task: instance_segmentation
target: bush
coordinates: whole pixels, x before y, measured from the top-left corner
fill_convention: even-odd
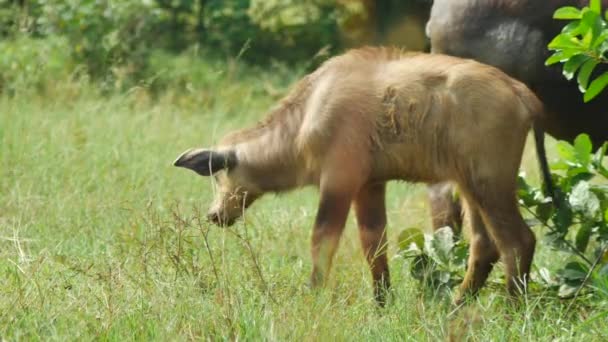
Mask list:
[[[563,70],[564,76],[571,81],[578,72],[577,80],[580,91],[584,93],[584,101],[587,102],[599,95],[608,84],[608,72],[593,75],[594,71],[598,65],[608,63],[608,24],[602,16],[601,0],[590,0],[590,6],[580,9],[573,7],[564,7],[557,10],[554,15],[555,19],[572,20],[569,24],[565,26],[561,33],[550,42],[549,48],[555,52],[545,63],[549,65],[560,62],[564,63]]]
[[[0,41],[0,84],[0,94],[5,93],[12,94],[27,91],[44,91],[46,86],[67,78],[74,72],[74,63],[69,53],[70,47],[66,39],[59,37],[55,37],[42,40],[22,36],[11,40]]]
[[[604,158],[608,150],[608,141],[593,154],[590,138],[584,134],[577,137],[574,146],[562,140],[558,144],[558,160],[552,164],[552,174],[556,187],[557,196],[555,204],[550,198],[545,197],[542,190],[529,184],[523,176],[519,176],[519,187],[518,194],[523,210],[534,218],[528,222],[532,226],[539,226],[543,228],[544,236],[543,241],[553,248],[566,253],[569,257],[565,258],[558,268],[553,270],[541,269],[535,278],[540,285],[553,290],[561,297],[570,297],[584,290],[608,295],[608,169],[604,164]],[[417,236],[422,236],[422,232],[413,227],[403,231],[399,237],[400,256],[411,260],[409,266],[413,277],[434,288],[445,289],[462,281],[467,251],[463,242],[454,243],[450,229],[445,228],[423,238],[411,238]]]
[[[213,0],[208,2],[205,8],[205,34],[204,41],[211,46],[219,46],[226,53],[233,56],[242,55],[245,60],[257,63],[268,63],[271,56],[290,62],[307,59],[312,57],[325,46],[330,46],[334,48],[338,46],[337,23],[337,14],[339,10],[333,1],[316,1],[302,2],[294,0],[275,0],[271,1],[251,0],[225,1]]]
[[[337,47],[337,14],[339,9],[334,0],[321,0],[302,3],[294,0],[276,0],[272,1],[244,0],[225,1],[216,0],[34,0],[25,2],[5,0],[0,0],[0,38],[14,39],[25,32],[32,37],[65,37],[69,43],[66,47],[76,63],[84,65],[89,75],[105,81],[106,86],[131,86],[144,75],[151,51],[160,49],[173,53],[180,53],[194,46],[204,45],[206,49],[222,56],[241,57],[250,62],[268,64],[271,60],[270,55],[277,59],[292,62],[308,60],[325,46]]]
[[[104,77],[111,76],[113,80],[120,81],[138,76],[138,72],[142,70],[150,49],[149,44],[154,41],[155,25],[158,21],[158,12],[148,2],[111,0],[104,1],[86,0],[65,1],[61,0],[48,0],[41,3],[41,15],[38,19],[39,31],[46,36],[66,36],[70,43],[70,51],[76,61],[84,63],[89,73],[95,77]]]

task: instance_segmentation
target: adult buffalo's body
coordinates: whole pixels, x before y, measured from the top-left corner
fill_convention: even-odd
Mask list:
[[[435,0],[432,7],[431,14],[427,27],[427,34],[431,41],[431,52],[440,53],[474,59],[497,67],[512,76],[526,83],[544,103],[548,113],[539,123],[538,128],[547,132],[556,138],[564,140],[572,140],[580,133],[588,133],[596,146],[608,140],[608,93],[604,93],[586,105],[575,81],[567,81],[561,73],[561,65],[546,67],[543,62],[550,56],[547,46],[551,39],[559,33],[565,22],[552,19],[553,14],[557,8],[564,6],[574,6],[581,7],[589,3],[585,0]],[[441,184],[431,187],[430,195],[435,229],[444,225],[460,225],[458,203],[453,203],[450,187]],[[603,8],[608,8],[608,0],[603,0]],[[487,115],[494,115],[488,111]]]
[[[354,203],[362,244],[373,276],[376,299],[384,303],[384,290],[390,285],[386,251],[386,235],[385,182],[395,179],[432,183],[450,181],[457,184],[466,203],[472,231],[471,252],[467,273],[461,288],[462,294],[478,292],[499,256],[504,261],[508,290],[514,294],[528,275],[536,240],[518,212],[516,196],[516,178],[526,137],[533,122],[543,114],[542,104],[526,86],[493,67],[471,61],[443,55],[405,54],[397,50],[364,48],[332,58],[311,74],[302,79],[271,112],[267,120],[255,127],[228,135],[214,149],[196,149],[187,151],[176,160],[175,165],[191,169],[204,176],[216,174],[219,190],[209,212],[209,219],[223,225],[232,224],[254,200],[266,193],[285,191],[312,184],[320,189],[320,200],[312,238],[313,270],[311,280],[313,285],[322,285],[327,277],[351,204]]]

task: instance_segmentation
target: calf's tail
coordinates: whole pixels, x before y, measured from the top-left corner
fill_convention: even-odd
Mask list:
[[[532,127],[533,131],[538,162],[540,167],[542,180],[544,185],[544,191],[545,195],[551,197],[556,208],[559,204],[548,163],[547,158],[544,140],[545,137],[544,130],[539,123],[545,114],[545,108],[543,104],[533,92],[525,85],[519,82],[514,82],[513,86],[520,99],[524,105],[532,115],[533,123]]]
[[[533,126],[534,137],[537,156],[540,167],[546,195],[551,197],[555,206],[558,206],[558,200],[556,196],[555,190],[550,171],[547,159],[545,146],[544,141],[545,136],[544,131],[536,122]]]

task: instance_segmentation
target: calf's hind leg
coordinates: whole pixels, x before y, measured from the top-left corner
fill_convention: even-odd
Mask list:
[[[484,284],[492,269],[494,264],[499,258],[499,252],[496,246],[489,236],[476,203],[468,198],[465,202],[466,215],[470,226],[470,250],[466,275],[461,285],[459,297],[457,303],[462,302],[466,296],[474,296]]]
[[[520,291],[525,291],[527,281],[529,281],[529,274],[534,252],[536,240],[534,234],[526,224],[518,209],[515,192],[515,185],[508,187],[495,188],[482,193],[473,194],[473,201],[476,202],[490,237],[494,241],[504,265],[508,292],[514,296]]]
[[[369,184],[361,189],[354,202],[361,243],[372,274],[375,299],[380,306],[384,306],[386,302],[386,295],[390,285],[390,279],[386,251],[387,247],[386,226],[385,189],[385,183]]]

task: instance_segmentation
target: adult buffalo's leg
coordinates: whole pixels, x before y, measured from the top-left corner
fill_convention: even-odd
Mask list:
[[[428,186],[428,191],[430,207],[431,212],[433,229],[435,230],[447,226],[451,227],[455,233],[460,233],[462,226],[462,207],[459,198],[455,196],[454,187],[451,183],[446,182],[444,183],[439,183]]]

